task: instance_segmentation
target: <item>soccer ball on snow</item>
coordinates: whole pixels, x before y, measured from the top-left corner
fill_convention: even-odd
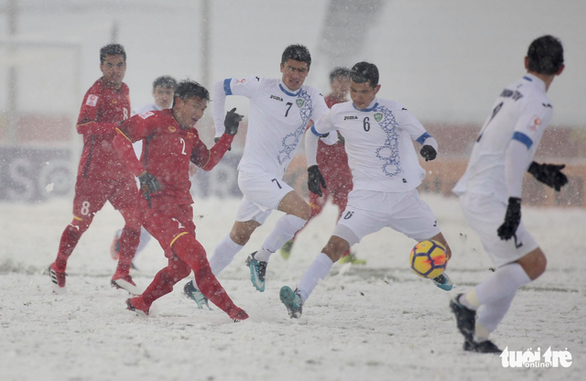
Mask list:
[[[443,273],[446,267],[448,259],[445,247],[439,242],[431,240],[425,240],[416,244],[410,254],[409,261],[411,269],[418,275],[424,278],[432,279],[437,277]]]

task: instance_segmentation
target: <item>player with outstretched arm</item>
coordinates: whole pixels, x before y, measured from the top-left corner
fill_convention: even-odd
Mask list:
[[[204,248],[196,238],[192,207],[193,201],[190,193],[189,166],[191,161],[204,170],[210,171],[221,159],[232,142],[242,116],[232,110],[224,117],[225,132],[214,146],[209,150],[200,139],[195,125],[202,117],[209,101],[209,92],[197,82],[183,80],[175,91],[172,109],[138,114],[121,124],[114,142],[115,147],[132,173],[136,175],[140,182],[141,222],[150,234],[158,240],[168,259],[168,266],[159,271],[152,282],[140,296],[127,300],[128,309],[148,315],[150,307],[155,300],[172,291],[174,285],[193,271],[201,291],[205,296],[236,321],[248,319],[248,314],[234,304],[211,271]],[[132,142],[144,140],[142,162],[137,159],[132,147]]]

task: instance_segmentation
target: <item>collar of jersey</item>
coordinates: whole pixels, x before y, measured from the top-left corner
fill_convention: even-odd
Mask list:
[[[295,93],[292,92],[288,90],[288,89],[283,83],[279,83],[279,86],[282,91],[289,96],[290,96],[294,97],[298,95],[301,90],[301,88]]]
[[[540,88],[544,91],[545,91],[545,82],[538,77],[532,74],[528,73],[523,76],[523,79],[534,84]]]
[[[376,98],[368,105],[371,106],[361,110],[360,110],[356,108],[355,104],[352,101],[352,105],[357,111],[364,112],[370,112],[374,110],[378,106],[378,102]]]

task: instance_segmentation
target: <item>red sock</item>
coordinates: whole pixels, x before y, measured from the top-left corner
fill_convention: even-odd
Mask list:
[[[65,272],[67,264],[67,260],[75,248],[82,234],[77,226],[68,225],[63,232],[60,240],[59,249],[55,263],[58,272]]]
[[[140,238],[140,230],[131,229],[125,226],[122,231],[120,238],[120,249],[118,263],[116,271],[117,274],[128,275],[131,265],[131,263],[136,253]]]

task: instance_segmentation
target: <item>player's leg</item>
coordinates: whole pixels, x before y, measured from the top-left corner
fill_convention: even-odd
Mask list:
[[[310,216],[307,222],[308,222],[313,218],[321,213],[329,195],[329,188],[327,188],[322,190],[322,197],[312,192],[309,192],[309,198]],[[285,260],[289,258],[295,241],[298,234],[305,228],[302,228],[294,234],[293,238],[283,244],[280,251],[281,255]]]
[[[352,185],[351,178],[349,182],[343,182],[342,177],[338,177],[336,181],[335,181],[331,190],[332,196],[332,200],[333,204],[337,206],[339,211],[338,219],[340,219],[344,210],[345,210],[347,205],[349,192],[352,187],[351,183]],[[358,258],[355,253],[351,252],[350,247],[342,256],[340,263],[362,264],[366,264],[366,260]]]
[[[501,240],[497,234],[497,230],[501,223],[507,207],[497,200],[483,196],[466,194],[460,197],[460,201],[463,213],[471,227],[479,234],[485,250],[489,255],[497,268],[488,278],[467,292],[459,295],[451,302],[451,307],[458,321],[458,327],[465,337],[465,349],[472,351],[501,353],[499,349],[488,339],[490,333],[495,330],[506,314],[518,288],[529,283],[538,277],[545,271],[546,263],[545,255],[521,222],[518,228],[514,238],[508,241]]]
[[[136,186],[135,180],[132,176],[128,176],[117,181],[115,188],[109,198],[110,203],[120,212],[124,219],[125,223],[120,236],[119,255],[117,268],[112,280],[112,285],[119,288],[123,288],[132,293],[139,292],[131,278],[129,273],[132,261],[134,257],[139,243],[141,224],[140,225],[139,195]],[[117,283],[124,283],[123,285]]]
[[[81,237],[91,224],[95,215],[103,206],[106,202],[109,184],[105,184],[98,186],[93,182],[79,177],[76,184],[76,191],[73,203],[73,220],[64,230],[61,236],[57,255],[55,260],[51,265],[49,269],[49,274],[51,278],[54,292],[60,293],[65,291],[65,275],[68,259],[77,245]]]
[[[198,288],[203,295],[213,303],[229,315],[233,319],[240,320],[244,320],[249,317],[244,311],[235,305],[213,273],[208,263],[205,250],[201,244],[191,234],[185,234],[178,237],[172,244],[173,253],[187,263],[193,271]]]

